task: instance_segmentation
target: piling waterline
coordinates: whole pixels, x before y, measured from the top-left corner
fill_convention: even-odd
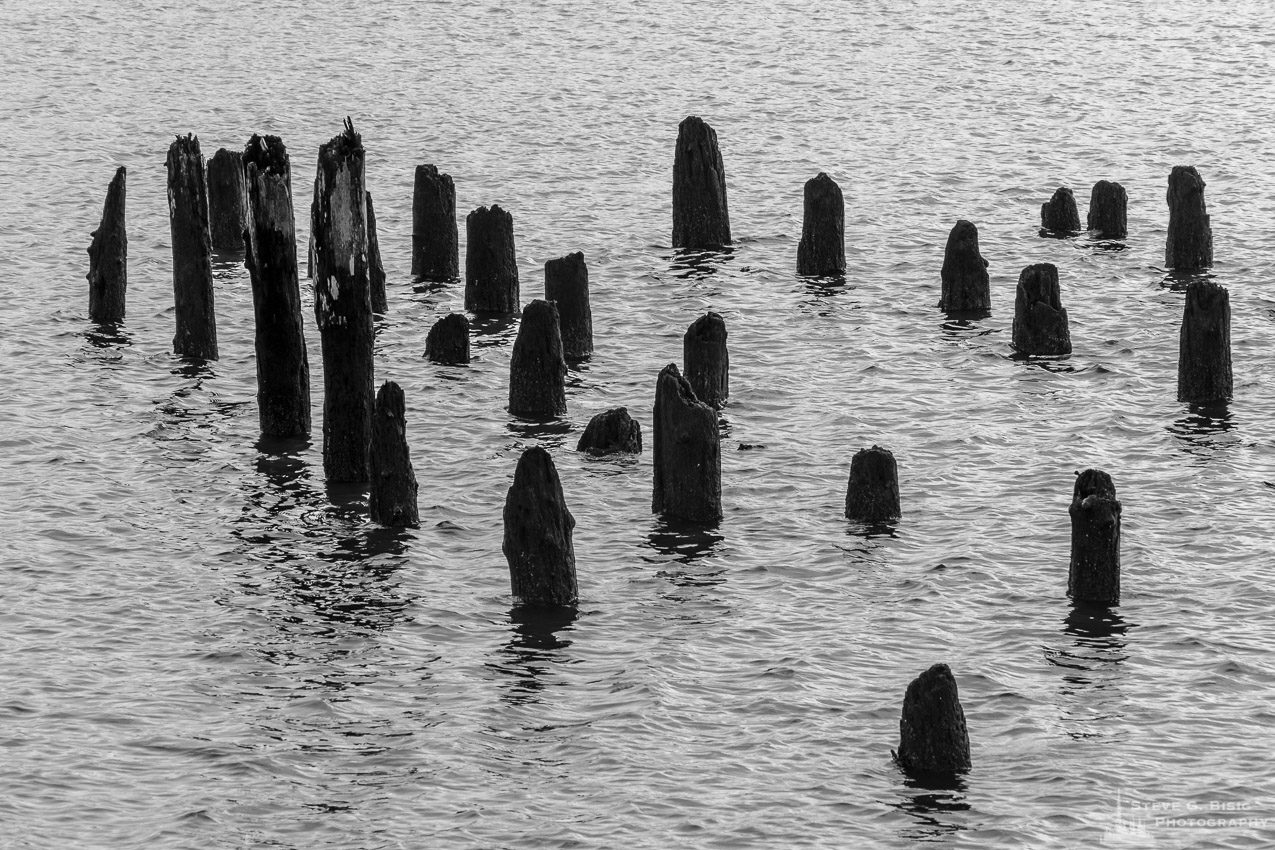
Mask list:
[[[554,302],[535,299],[524,308],[520,325],[512,350],[510,364],[509,413],[515,416],[534,418],[546,418],[564,415],[566,411],[565,385],[566,365],[563,355],[557,306]]]
[[[714,312],[709,312],[692,323],[684,335],[683,346],[685,377],[693,389],[697,398],[715,409],[721,409],[729,395],[729,356],[727,346],[727,331],[723,317]]]
[[[1026,356],[1058,356],[1070,354],[1072,349],[1066,310],[1061,305],[1057,267],[1050,263],[1040,263],[1025,267],[1020,274],[1016,292],[1015,314],[1012,326],[1012,346],[1020,354]]]
[[[1213,244],[1210,222],[1204,198],[1205,183],[1194,166],[1173,166],[1169,177],[1166,198],[1169,209],[1169,221],[1166,242],[1166,267],[1179,271],[1197,271],[1213,266]]]
[[[126,168],[119,165],[109,185],[99,226],[91,235],[91,242],[88,249],[89,315],[91,321],[104,324],[122,321],[125,316],[127,283]]]
[[[847,519],[868,523],[879,523],[897,519],[901,516],[900,497],[896,460],[890,451],[877,445],[859,450],[852,458],[845,503],[845,515]]]
[[[496,204],[489,208],[479,207],[467,215],[467,244],[465,268],[465,309],[476,313],[516,313],[519,308],[519,279],[515,250],[512,215]]]
[[[807,276],[843,276],[846,268],[844,241],[844,202],[842,190],[826,173],[821,172],[804,184],[802,234],[799,242],[797,256],[797,274]]]
[[[571,606],[577,602],[578,592],[572,536],[575,521],[566,504],[558,473],[549,453],[539,445],[524,450],[518,462],[503,512],[504,525],[503,552],[509,565],[512,593],[522,606],[543,607]]]
[[[1120,597],[1120,545],[1121,503],[1117,500],[1114,484],[1109,474],[1096,468],[1078,472],[1069,509],[1071,521],[1071,550],[1068,585],[1068,594],[1074,601],[1108,606],[1118,604]]]
[[[698,116],[689,116],[680,122],[673,167],[673,217],[672,244],[674,248],[705,250],[721,248],[732,242],[727,205],[724,166],[715,131]]]
[[[1216,404],[1230,399],[1233,394],[1233,380],[1230,338],[1229,290],[1211,281],[1199,280],[1190,283],[1186,289],[1179,344],[1177,401],[1199,404]]]
[[[720,437],[716,412],[697,398],[690,384],[680,373],[675,364],[667,364],[658,375],[653,415],[653,451],[654,481],[652,511],[670,518],[702,523],[716,522],[722,518]]]
[[[196,135],[189,134],[176,138],[169,148],[166,161],[168,176],[168,195],[172,249],[176,324],[173,352],[183,357],[198,360],[217,360],[218,352],[211,264],[211,247],[204,162]]]
[[[418,487],[411,461],[406,435],[404,393],[397,383],[391,381],[383,384],[376,396],[369,450],[370,479],[369,510],[372,521],[388,527],[415,527],[419,525],[417,499]]]
[[[593,456],[602,456],[612,454],[637,454],[642,452],[642,441],[640,424],[632,418],[625,407],[619,407],[597,414],[591,418],[577,445],[577,450]]]
[[[434,322],[427,335],[425,357],[434,362],[447,365],[458,365],[470,363],[470,326],[467,317],[460,313],[451,313]]]
[[[971,768],[970,748],[966,722],[955,679],[948,665],[939,663],[932,666],[909,684],[906,691],[900,721],[900,745],[894,755],[899,766],[913,778],[925,781],[950,782]]]
[[[559,315],[564,355],[568,361],[577,362],[589,357],[593,351],[592,316],[591,312],[588,269],[582,251],[545,262],[545,300],[556,302]]]
[[[414,181],[412,239],[412,275],[419,279],[444,281],[459,279],[458,229],[457,225],[455,188],[451,176],[441,172],[432,163],[416,166]]]
[[[366,220],[368,239],[368,265],[371,305],[373,313],[384,315],[388,309],[386,289],[386,274],[383,266],[377,233],[376,222],[372,194],[367,191],[365,200],[366,204]]]
[[[1127,238],[1127,192],[1120,183],[1100,179],[1092,188],[1087,219],[1087,228],[1096,238],[1116,240]]]
[[[207,163],[207,187],[211,243],[214,251],[239,252],[245,250],[244,233],[247,223],[247,191],[242,156],[241,152],[220,148]]]
[[[950,231],[945,248],[941,276],[942,291],[938,308],[950,314],[970,314],[987,315],[990,311],[990,280],[988,270],[988,262],[980,253],[977,226],[966,220],[958,220]]]

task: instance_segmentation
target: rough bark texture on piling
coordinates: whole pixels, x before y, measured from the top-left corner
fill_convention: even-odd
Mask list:
[[[102,216],[98,229],[92,232],[89,253],[89,315],[91,320],[98,323],[120,322],[125,316],[125,308],[127,281],[126,182],[126,168],[119,166],[108,188]]]
[[[247,221],[247,195],[242,153],[222,148],[217,151],[207,163],[207,185],[211,242],[215,250],[233,252],[244,251],[244,240],[243,236]]]
[[[1012,328],[1012,345],[1020,353],[1026,355],[1065,355],[1072,351],[1066,310],[1061,306],[1059,281],[1056,267],[1048,262],[1025,267],[1021,273],[1016,290],[1015,313]]]
[[[175,354],[194,359],[217,360],[218,354],[211,263],[211,247],[204,162],[197,137],[189,134],[176,137],[167,153],[168,189],[176,314]]]
[[[697,398],[690,384],[679,372],[675,364],[668,364],[658,375],[653,417],[653,461],[654,465],[653,512],[669,517],[696,522],[713,522],[722,518],[720,437],[715,411]]]
[[[415,172],[413,203],[413,239],[412,275],[426,280],[453,280],[459,277],[458,231],[456,217],[455,189],[451,176],[442,173],[432,164],[418,165]]]
[[[690,116],[681,121],[676,145],[673,172],[673,220],[672,243],[674,248],[706,249],[719,248],[732,242],[727,205],[724,166],[715,131],[698,116]]]
[[[951,230],[946,244],[941,272],[942,293],[938,308],[950,313],[986,313],[990,311],[990,284],[987,261],[980,253],[977,226],[966,220],[958,220]]]
[[[1120,535],[1121,509],[1111,477],[1105,471],[1088,469],[1078,473],[1069,510],[1072,526],[1068,594],[1074,601],[1106,605],[1118,604],[1120,596]]]
[[[684,374],[699,400],[716,409],[720,409],[729,395],[729,356],[727,346],[727,331],[723,318],[715,312],[709,312],[692,323],[684,335]]]
[[[900,722],[900,745],[895,755],[900,767],[915,778],[945,780],[969,770],[971,766],[968,733],[955,679],[947,664],[935,664],[911,682],[906,690]]]
[[[453,365],[470,363],[470,327],[467,317],[460,313],[452,313],[437,320],[428,333],[426,343],[426,357],[433,362]]]
[[[276,136],[252,136],[243,156],[246,178],[249,208],[245,240],[246,265],[250,271],[255,321],[255,341],[259,418],[262,434],[275,437],[308,437],[311,426],[310,378],[301,307],[293,206],[290,189],[290,162],[283,142]]]
[[[366,222],[368,237],[368,262],[371,305],[374,313],[383,314],[387,312],[386,275],[382,262],[377,233],[372,194],[369,191],[366,195]]]
[[[1080,221],[1073,191],[1066,187],[1059,187],[1053,194],[1050,200],[1041,206],[1041,226],[1043,230],[1059,233],[1074,233],[1080,230]]]
[[[557,306],[552,302],[536,299],[526,305],[511,355],[510,370],[509,411],[511,415],[527,417],[550,417],[566,414],[565,384],[566,366],[563,355]]]
[[[1209,218],[1204,198],[1205,183],[1194,166],[1176,166],[1171,170],[1166,198],[1169,208],[1169,221],[1166,242],[1166,266],[1177,270],[1190,271],[1211,267],[1213,263],[1213,243]]]
[[[1182,402],[1201,403],[1219,402],[1231,398],[1233,393],[1233,380],[1230,344],[1230,314],[1228,290],[1212,281],[1194,281],[1187,286],[1180,336],[1178,371],[1178,400]]]
[[[559,477],[551,457],[545,449],[535,446],[526,450],[519,459],[504,508],[504,535],[502,548],[509,565],[512,593],[523,605],[541,607],[574,605],[578,596],[572,533],[576,522],[567,507]]]
[[[852,460],[846,495],[845,516],[852,520],[874,523],[898,518],[901,513],[896,459],[888,449],[875,445],[870,448],[857,451]]]
[[[314,279],[316,265],[316,257],[315,234],[312,226],[309,235],[307,250],[307,278]],[[310,212],[310,218],[312,225],[318,216],[320,180],[322,165],[317,165],[313,185],[312,202]]]
[[[564,354],[568,360],[579,361],[591,355],[593,350],[593,341],[588,272],[583,253],[577,252],[560,258],[547,261],[545,265],[545,300],[556,302],[559,313]]]
[[[797,255],[797,271],[799,275],[832,276],[844,274],[846,266],[844,244],[844,204],[842,190],[826,173],[820,172],[817,176],[807,181],[804,186],[803,225]]]
[[[596,456],[619,453],[640,453],[642,449],[641,429],[639,423],[631,418],[626,408],[622,407],[608,410],[592,417],[578,443],[577,450]]]
[[[480,207],[469,213],[466,220],[467,230],[465,309],[476,312],[515,313],[519,306],[519,278],[515,252],[512,216],[498,205]]]
[[[403,391],[396,382],[385,382],[377,393],[372,424],[372,433],[369,450],[370,479],[369,508],[372,521],[382,525],[396,527],[415,526],[419,524],[417,501],[418,485],[413,471],[405,429],[405,401]]]
[[[373,326],[368,268],[363,145],[348,118],[344,132],[320,147],[313,224],[315,259],[314,291],[316,320],[320,331],[324,366],[324,470],[328,482],[361,482],[369,480],[368,457],[374,396],[373,383]]]
[[[1087,219],[1087,228],[1100,238],[1107,239],[1124,239],[1127,235],[1127,192],[1121,184],[1111,181],[1101,180],[1093,185]]]

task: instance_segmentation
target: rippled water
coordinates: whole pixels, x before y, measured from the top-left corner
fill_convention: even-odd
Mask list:
[[[974,846],[1258,846],[1275,832],[1238,819],[1275,816],[1270,538],[1275,529],[1272,259],[1275,255],[1275,14],[1264,2],[1003,4],[746,2],[716,9],[705,4],[207,2],[0,7],[5,139],[0,175],[3,478],[0,482],[0,821],[4,846],[559,847],[909,846],[922,839]],[[377,377],[403,384],[423,515],[420,530],[388,531],[367,523],[365,494],[324,489],[319,441],[298,444],[258,444],[250,286],[239,256],[216,258],[220,361],[203,369],[175,360],[164,154],[174,133],[197,132],[206,157],[259,131],[282,135],[302,176],[348,113],[363,135],[391,293],[378,335]],[[543,261],[581,249],[590,263],[597,354],[569,377],[567,418],[538,430],[504,412],[513,324],[479,329],[470,368],[437,367],[421,358],[429,324],[464,301],[461,286],[416,286],[409,277],[412,169],[424,161],[454,175],[460,212],[495,202],[513,211],[524,300],[543,294]],[[684,328],[710,307],[729,323],[732,397],[722,416],[724,522],[699,533],[665,526],[650,514],[651,458],[590,460],[571,451],[591,414],[622,403],[649,429],[656,372],[680,356]],[[1174,164],[1195,164],[1207,182],[1219,281],[1231,290],[1235,401],[1219,412],[1174,402],[1182,282],[1163,271],[1166,175]],[[577,618],[545,622],[513,611],[500,543],[502,503],[520,450],[538,442],[552,450],[574,516],[582,601]],[[957,790],[916,788],[890,762],[908,680],[937,660],[954,667],[969,724],[975,768]],[[721,139],[736,245],[692,263],[670,250],[670,174],[677,123],[702,114]],[[1074,610],[1065,596],[1073,472],[1090,465],[1111,471],[1124,505],[1124,602],[1112,611]],[[129,319],[114,331],[87,322],[86,248],[116,164],[129,167]],[[1057,263],[1076,353],[1031,364],[1008,357],[1013,287],[1024,264]],[[803,182],[824,169],[845,191],[848,277],[844,287],[794,276]],[[1117,179],[1128,189],[1130,237],[1123,246],[1038,238],[1039,207],[1059,184],[1074,187],[1082,210],[1097,179]],[[936,311],[944,240],[957,217],[975,221],[992,271],[993,316],[954,323]],[[889,533],[872,533],[840,517],[851,454],[877,441],[898,457],[905,515]],[[1213,813],[1212,827],[1153,821]],[[322,359],[306,312],[316,393]]]

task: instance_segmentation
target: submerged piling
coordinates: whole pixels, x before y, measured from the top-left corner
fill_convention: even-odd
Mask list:
[[[901,513],[896,459],[890,451],[877,445],[858,451],[852,459],[845,504],[845,515],[847,519],[870,523],[877,523],[899,518]]]
[[[595,456],[622,453],[640,453],[642,449],[641,429],[639,423],[632,419],[625,407],[619,407],[597,414],[591,418],[577,445],[577,450]]]
[[[509,565],[512,593],[522,605],[538,607],[570,606],[576,604],[578,593],[572,537],[575,521],[567,507],[558,473],[549,453],[542,447],[534,446],[524,451],[518,462],[503,512],[504,532],[502,549]]]
[[[948,665],[939,663],[932,666],[911,682],[906,690],[900,721],[900,745],[895,757],[900,767],[913,778],[942,782],[950,781],[971,768],[968,733],[955,679]]]
[[[208,208],[204,163],[197,136],[180,136],[170,145],[166,159],[176,314],[175,354],[192,359],[217,360],[218,354],[211,262],[211,241],[208,222]]]
[[[674,248],[711,249],[723,247],[732,242],[727,206],[724,167],[715,131],[698,116],[689,116],[680,123],[673,168],[673,219],[672,244]]]
[[[126,180],[126,168],[120,165],[108,187],[101,220],[98,228],[92,232],[88,250],[89,260],[89,316],[91,321],[99,323],[118,322],[124,320],[127,283]]]
[[[244,250],[244,232],[247,222],[247,193],[241,152],[220,148],[207,163],[207,185],[210,231],[212,247],[217,251],[238,252]]]
[[[697,398],[715,409],[721,409],[729,394],[729,356],[727,348],[727,331],[723,318],[715,312],[709,312],[692,323],[684,335],[684,363],[685,377],[693,389]]]
[[[560,416],[566,414],[565,384],[566,366],[562,351],[558,311],[554,302],[535,299],[526,306],[512,351],[510,365],[509,410],[510,415],[534,418]]]
[[[958,220],[950,231],[946,245],[941,273],[942,292],[938,307],[948,313],[986,313],[990,311],[990,286],[987,261],[980,253],[977,226],[966,220]]]
[[[1069,510],[1072,526],[1068,594],[1074,601],[1108,606],[1118,604],[1120,597],[1120,537],[1121,507],[1110,475],[1098,469],[1089,469],[1078,473]]]
[[[418,486],[413,470],[405,429],[405,400],[402,388],[396,383],[391,381],[383,384],[376,396],[369,450],[370,479],[369,508],[372,521],[385,526],[398,527],[419,526],[417,501]]]
[[[1169,221],[1166,242],[1166,267],[1181,271],[1193,271],[1211,267],[1213,263],[1213,243],[1209,218],[1204,198],[1205,183],[1194,166],[1174,166],[1169,177],[1166,198],[1169,209]]]
[[[1057,268],[1048,262],[1026,266],[1021,273],[1016,290],[1015,315],[1012,326],[1012,345],[1019,353],[1029,356],[1053,356],[1069,354],[1072,350],[1066,309],[1061,306]]]
[[[469,335],[470,327],[467,317],[460,313],[451,313],[436,321],[427,334],[426,345],[426,357],[433,362],[451,365],[470,363],[470,342]]]
[[[456,217],[455,188],[451,176],[440,172],[433,164],[417,165],[414,177],[411,274],[415,277],[428,280],[451,280],[459,278],[458,232]]]
[[[480,207],[471,212],[466,218],[467,230],[465,309],[475,312],[516,313],[519,307],[519,278],[515,252],[512,216],[498,205]]]
[[[807,181],[804,187],[802,235],[798,245],[797,262],[797,274],[813,276],[835,276],[844,274],[846,267],[844,244],[844,202],[841,188],[826,173],[820,172],[817,176]]]
[[[593,342],[588,271],[582,251],[545,262],[545,300],[556,302],[559,315],[564,355],[567,360],[574,361],[582,360],[592,354]]]
[[[714,522],[722,518],[720,438],[715,411],[697,398],[690,384],[679,372],[675,364],[670,363],[658,375],[653,416],[653,449],[654,479],[652,511],[667,517],[702,523]]]
[[[1222,402],[1231,398],[1233,393],[1233,378],[1230,345],[1230,314],[1228,290],[1212,281],[1200,280],[1189,284],[1186,291],[1180,337],[1178,369],[1178,401],[1202,404]]]
[[[1087,219],[1087,228],[1099,238],[1106,239],[1124,239],[1127,235],[1127,192],[1120,183],[1100,179],[1092,188]]]
[[[374,314],[385,314],[388,309],[386,289],[386,274],[383,266],[377,232],[372,193],[366,192],[366,222],[368,238],[368,262],[371,308]]]
[[[1053,194],[1050,200],[1041,206],[1041,225],[1042,231],[1060,235],[1065,235],[1078,232],[1081,226],[1073,191],[1066,187],[1059,187]]]

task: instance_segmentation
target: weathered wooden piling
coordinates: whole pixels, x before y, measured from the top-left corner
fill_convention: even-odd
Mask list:
[[[255,345],[260,429],[264,435],[275,437],[308,437],[311,426],[310,376],[301,307],[293,206],[290,188],[290,159],[280,137],[253,135],[242,154],[248,197],[248,214],[244,237],[246,261],[251,279],[255,321]]]
[[[218,251],[237,252],[244,250],[244,232],[247,225],[247,193],[241,152],[220,148],[207,163],[207,189],[211,243],[213,248]]]
[[[316,260],[315,235],[312,227],[309,236],[307,250],[307,278],[313,279],[316,266]],[[317,165],[313,185],[313,189],[310,220],[314,221],[318,215],[319,199],[319,193],[322,165]]]
[[[456,217],[455,189],[451,175],[440,173],[434,164],[417,165],[415,172],[413,203],[413,227],[412,231],[413,249],[411,274],[415,277],[430,280],[453,280],[459,277],[458,231]]]
[[[208,207],[204,163],[197,136],[189,134],[175,138],[167,152],[168,192],[176,315],[175,354],[192,359],[217,360],[218,354],[211,262],[211,243],[208,220]]]
[[[384,314],[388,311],[386,288],[386,274],[383,266],[377,233],[372,193],[366,192],[366,219],[368,238],[368,262],[371,305],[373,313]]]
[[[470,340],[469,335],[470,327],[467,317],[460,313],[451,313],[436,321],[427,334],[426,345],[426,357],[433,362],[452,365],[470,363]]]
[[[419,525],[417,501],[418,486],[412,466],[405,428],[405,400],[403,391],[397,383],[391,381],[383,384],[376,396],[369,450],[370,479],[369,508],[372,521],[385,526],[402,527]]]
[[[980,253],[977,226],[966,220],[958,220],[951,230],[946,244],[941,272],[942,287],[939,308],[949,313],[976,313],[985,314],[990,311],[990,284],[987,261]]]
[[[1100,239],[1124,239],[1127,235],[1127,192],[1120,183],[1100,179],[1092,188],[1087,219],[1087,229]]]
[[[556,302],[559,313],[564,354],[568,361],[580,361],[592,354],[593,342],[588,270],[582,252],[576,252],[557,259],[548,260],[545,265],[545,300]]]
[[[314,284],[316,319],[320,332],[324,365],[324,470],[328,482],[365,482],[369,477],[368,455],[373,407],[373,329],[368,262],[363,145],[348,117],[343,132],[320,147],[313,223],[315,263]]]
[[[1026,266],[1020,274],[1016,292],[1015,315],[1012,326],[1012,345],[1021,354],[1031,356],[1054,356],[1068,354],[1072,351],[1066,310],[1061,306],[1059,281],[1056,267],[1048,262]]]
[[[705,523],[714,522],[722,518],[720,436],[715,411],[697,398],[690,384],[679,372],[675,364],[670,363],[658,374],[653,416],[653,447],[654,481],[652,506],[653,512],[672,518]]]
[[[826,173],[820,172],[817,176],[807,181],[804,188],[802,233],[797,252],[797,271],[798,275],[823,276],[844,275],[846,267],[844,243],[844,202],[841,188]]]
[[[1060,187],[1054,192],[1049,201],[1041,206],[1041,225],[1042,231],[1048,231],[1055,234],[1066,234],[1078,232],[1081,226],[1073,191],[1066,187]]]
[[[691,323],[684,335],[684,374],[694,391],[697,398],[715,409],[721,409],[729,394],[729,356],[727,346],[727,331],[723,318],[715,312],[710,312]]]
[[[529,303],[523,311],[521,323],[512,349],[510,365],[509,414],[516,416],[538,418],[558,416],[566,413],[565,385],[566,365],[563,355],[557,306],[554,302],[535,299]]]
[[[1231,398],[1233,393],[1233,380],[1230,344],[1230,314],[1228,290],[1212,281],[1198,280],[1190,283],[1186,291],[1180,337],[1178,369],[1178,401],[1202,404],[1221,402]]]
[[[1071,552],[1068,585],[1068,594],[1074,601],[1104,605],[1116,605],[1120,597],[1120,537],[1121,507],[1110,475],[1098,469],[1088,469],[1078,473],[1069,510],[1071,521]]]
[[[522,605],[539,607],[570,606],[576,603],[578,595],[572,534],[576,522],[567,507],[558,473],[549,453],[542,447],[534,446],[524,451],[518,462],[503,512],[504,526],[503,550],[509,565],[512,593]]]
[[[913,778],[942,782],[951,780],[970,769],[971,763],[968,733],[955,679],[948,665],[939,663],[932,666],[911,682],[906,690],[900,721],[900,745],[895,757],[900,767]]]
[[[870,448],[858,450],[852,459],[845,504],[845,516],[849,519],[862,522],[877,523],[899,518],[901,514],[897,467],[893,454],[887,449],[874,445]]]
[[[1205,183],[1194,166],[1174,166],[1169,177],[1166,197],[1169,208],[1169,221],[1166,242],[1166,266],[1181,271],[1192,271],[1211,267],[1213,263],[1213,243],[1209,218],[1204,198]]]
[[[577,450],[596,456],[620,453],[636,454],[642,452],[642,444],[640,423],[632,419],[625,407],[619,407],[597,414],[591,418],[577,445]]]
[[[515,313],[519,306],[519,278],[515,252],[512,216],[498,205],[480,207],[469,213],[466,220],[467,230],[465,309],[475,312]]]
[[[126,173],[125,166],[119,166],[108,188],[101,220],[98,229],[92,232],[88,250],[89,260],[89,316],[91,321],[99,323],[121,322],[125,316],[127,280]]]
[[[711,249],[723,247],[732,242],[727,205],[724,166],[715,131],[698,116],[689,116],[680,123],[673,168],[673,219],[672,242],[674,248]]]

